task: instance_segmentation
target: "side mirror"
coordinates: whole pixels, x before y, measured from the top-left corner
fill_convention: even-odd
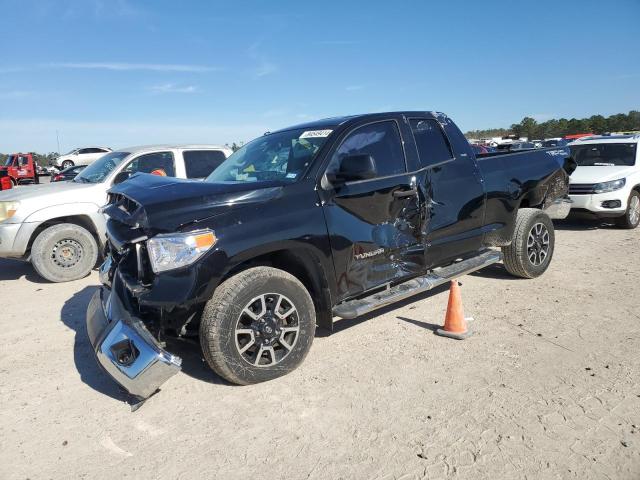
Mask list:
[[[113,183],[115,185],[123,182],[130,178],[131,174],[131,172],[124,170],[116,174]]]
[[[353,181],[365,180],[375,178],[377,175],[377,170],[374,158],[371,155],[365,154],[346,156],[341,161],[339,169],[329,179],[333,183],[343,183]]]

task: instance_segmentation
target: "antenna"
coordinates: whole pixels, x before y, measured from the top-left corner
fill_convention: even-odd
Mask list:
[[[56,130],[56,134],[57,148],[57,152],[59,156],[60,154],[60,148],[59,137],[58,130]]]

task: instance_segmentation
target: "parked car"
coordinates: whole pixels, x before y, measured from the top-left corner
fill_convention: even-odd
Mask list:
[[[163,347],[168,337],[199,337],[204,357],[213,370],[232,383],[249,384],[276,378],[296,368],[306,358],[317,325],[331,330],[334,316],[351,319],[499,261],[503,255],[490,247],[503,247],[505,269],[515,276],[533,279],[548,268],[554,251],[554,229],[549,215],[566,217],[568,180],[563,151],[542,149],[477,157],[462,133],[446,115],[423,112],[360,115],[322,120],[267,134],[241,147],[203,182],[186,182],[140,174],[110,189],[107,213],[108,254],[99,274],[104,286],[91,300],[87,313],[87,330],[99,364],[135,397],[146,398],[180,369],[181,360]]]
[[[51,160],[50,164],[60,169],[66,169],[75,165],[89,165],[106,154],[112,151],[109,147],[86,147],[84,148],[78,148],[71,151],[52,160]]]
[[[8,155],[8,156],[4,164],[0,166],[0,170],[6,171],[14,186],[15,186],[21,183],[39,183],[38,172],[36,166],[37,166],[32,153],[16,153]]]
[[[473,149],[474,153],[479,154],[484,154],[489,153],[487,148],[485,146],[477,144],[471,144],[471,148]]]
[[[612,220],[622,228],[636,228],[640,221],[640,173],[639,150],[640,135],[623,135],[619,136],[600,136],[574,142],[568,145],[572,156],[578,166],[571,178],[570,189],[570,197],[572,201],[572,213],[585,214],[595,218]]]
[[[72,180],[83,170],[86,168],[86,165],[80,165],[78,166],[73,166],[63,170],[58,173],[51,178],[51,182],[67,181]]]
[[[561,138],[555,138],[553,139],[547,139],[542,142],[542,148],[559,147],[565,147],[570,143],[566,140]]]
[[[30,261],[40,276],[52,282],[63,282],[84,277],[92,270],[105,243],[105,218],[99,208],[107,202],[107,190],[114,185],[123,182],[136,172],[144,172],[185,179],[194,179],[210,173],[232,152],[229,148],[210,145],[152,146],[136,147],[110,152],[86,168],[71,181],[50,183],[23,189],[16,189],[0,193],[0,257],[22,258]]]

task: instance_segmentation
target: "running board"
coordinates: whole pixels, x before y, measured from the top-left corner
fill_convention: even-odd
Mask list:
[[[336,306],[333,310],[333,315],[345,319],[352,319],[374,310],[397,302],[418,294],[425,292],[459,277],[501,261],[502,255],[499,251],[485,250],[476,256],[450,265],[445,267],[437,268],[427,275],[410,280],[364,298],[347,301]]]

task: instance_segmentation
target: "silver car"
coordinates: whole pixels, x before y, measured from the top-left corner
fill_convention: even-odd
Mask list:
[[[24,259],[31,262],[39,275],[52,282],[63,282],[83,278],[93,269],[104,246],[106,221],[99,208],[106,203],[108,189],[138,172],[188,179],[201,179],[207,176],[233,152],[229,148],[211,145],[164,145],[126,148],[108,153],[87,167],[72,181],[16,188],[0,192],[0,257]]]

